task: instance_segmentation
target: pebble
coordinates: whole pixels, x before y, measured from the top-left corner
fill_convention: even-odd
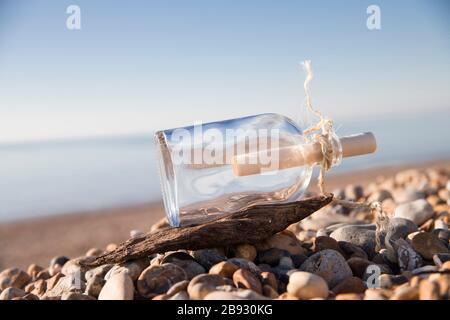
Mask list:
[[[187,292],[188,291],[182,291],[178,292],[170,297],[169,300],[189,300],[189,296]]]
[[[31,293],[35,295],[39,296],[43,295],[46,291],[47,287],[47,284],[45,280],[37,280],[37,281],[30,283],[26,286],[25,285],[25,290],[27,293]]]
[[[235,249],[235,256],[238,258],[242,258],[246,259],[250,261],[254,261],[257,255],[257,251],[255,247],[249,244],[240,244],[242,245],[238,245]]]
[[[356,277],[350,277],[345,279],[334,287],[333,287],[332,291],[336,294],[353,293],[360,294],[364,293],[367,287],[365,283],[360,278]]]
[[[367,201],[369,202],[373,202],[376,201],[381,203],[382,202],[388,199],[392,199],[393,197],[391,193],[387,190],[380,190],[375,192],[370,195]]]
[[[316,252],[321,251],[327,249],[331,249],[335,250],[339,252],[340,250],[338,242],[333,238],[332,237],[324,236],[319,236],[314,239],[313,251]]]
[[[391,293],[388,291],[382,289],[376,288],[368,288],[364,293],[364,300],[386,300],[390,298]]]
[[[343,293],[345,294],[340,294],[336,295],[335,300],[362,300],[364,296],[365,295],[360,294],[350,293]]]
[[[267,285],[271,287],[276,291],[278,291],[278,283],[276,278],[274,274],[270,272],[261,272],[261,280],[263,285],[265,286]]]
[[[182,291],[187,291],[187,288],[189,284],[189,280],[184,280],[175,284],[167,291],[167,295],[172,296]]]
[[[187,275],[185,271],[177,265],[170,263],[166,263],[159,266],[150,266],[143,271],[139,277],[137,281],[137,289],[140,295],[144,297],[151,298],[159,294],[162,294],[167,292],[171,286],[180,281],[187,280]]]
[[[432,233],[423,232],[418,234],[412,239],[411,244],[414,250],[418,252],[424,259],[431,260],[434,254],[449,253],[449,251],[447,247],[436,235]]]
[[[216,291],[216,287],[225,285],[229,284],[226,278],[218,275],[208,274],[202,274],[193,278],[190,282],[188,286],[187,291],[191,299],[198,300],[202,300],[205,296],[214,291]]]
[[[195,259],[190,255],[184,252],[175,252],[169,254],[163,258],[162,263],[172,263],[180,267],[186,272],[187,278],[189,280],[199,274],[205,273],[206,271],[204,267],[195,261]]]
[[[299,299],[325,298],[328,296],[328,291],[329,291],[327,283],[323,278],[311,273],[298,271],[291,274],[289,278],[289,282],[287,288],[287,292],[292,295]]]
[[[400,287],[396,289],[394,293],[391,297],[390,299],[393,300],[418,300],[419,298],[419,290],[417,286],[412,286],[414,287],[408,286],[404,286],[406,287]]]
[[[228,260],[227,259],[227,257],[217,249],[201,249],[203,250],[198,250],[191,252],[191,254],[202,266],[208,270],[214,265],[222,261]]]
[[[122,273],[115,274],[108,279],[102,289],[98,297],[98,300],[133,300],[134,296],[134,285],[132,280],[130,276],[126,273]]]
[[[90,281],[88,280],[98,277],[103,279],[110,269],[111,270],[114,265],[112,264],[105,264],[98,267],[86,271],[85,276],[86,281]]]
[[[0,293],[0,300],[12,300],[13,298],[22,297],[26,295],[27,294],[24,290],[17,288],[13,287],[9,287],[5,289]]]
[[[82,256],[68,261],[63,265],[61,270],[62,274],[66,275],[67,276],[75,274],[79,274],[79,275],[84,282],[85,279],[85,272],[90,269],[89,268],[81,265],[81,263],[87,263],[95,261],[95,257],[90,257]]]
[[[29,276],[30,275],[32,279],[35,279],[38,274],[43,270],[44,270],[44,268],[36,264],[32,264],[27,268],[27,272]]]
[[[299,268],[304,262],[305,261],[306,261],[308,257],[307,256],[303,254],[298,254],[300,255],[292,255],[291,258],[294,264],[294,265],[295,268]]]
[[[272,287],[268,285],[264,285],[263,288],[263,295],[271,299],[275,299],[279,297],[279,295],[277,291],[272,288]]]
[[[375,248],[376,244],[375,239],[375,231],[366,229],[366,227],[362,226],[356,226],[352,225],[342,227],[336,230],[331,233],[330,237],[335,239],[337,241],[343,241],[348,242],[357,246],[363,249],[369,257],[373,257],[375,254]]]
[[[231,279],[235,271],[239,269],[239,268],[236,264],[225,261],[223,261],[211,267],[210,271],[209,269],[209,274],[213,274],[222,276]]]
[[[364,193],[364,190],[362,186],[358,185],[354,185],[350,184],[345,187],[344,195],[345,193],[345,199],[352,201],[356,201],[363,197]]]
[[[25,287],[31,280],[31,277],[24,271],[20,269],[16,268],[10,268],[3,270],[0,274],[0,290],[3,290],[9,287],[12,287],[21,289]]]
[[[261,283],[258,278],[257,278],[249,271],[245,269],[238,269],[233,275],[233,283],[234,283],[236,287],[240,288],[249,289],[254,291],[259,294],[262,294],[262,287]]]
[[[139,230],[131,230],[130,233],[130,238],[136,239],[145,237],[145,233]]]
[[[422,192],[410,187],[408,187],[404,189],[400,189],[396,190],[393,194],[393,197],[396,203],[400,204],[414,201],[420,199],[425,199],[426,195]]]
[[[85,293],[86,294],[93,297],[98,297],[106,281],[101,277],[97,276],[87,279]]]
[[[417,231],[418,229],[417,225],[412,221],[408,219],[397,217],[395,217],[390,219],[390,223],[393,230],[391,232],[391,240],[393,240],[401,238],[405,238],[410,234]]]
[[[96,248],[92,248],[90,249],[86,252],[85,256],[92,257],[96,257],[101,255],[104,254],[104,251],[100,249]]]
[[[290,269],[292,269],[294,268],[294,264],[292,259],[290,258],[292,257],[282,257],[279,262],[279,266],[282,267]]]
[[[414,201],[405,203],[398,206],[395,211],[394,216],[397,217],[408,219],[412,221],[417,225],[420,225],[429,219],[433,217],[434,212],[432,207],[425,199],[419,199]]]
[[[50,267],[54,266],[55,265],[64,266],[65,263],[70,260],[68,257],[64,256],[57,256],[53,258],[52,258],[50,262]]]
[[[261,263],[267,264],[271,266],[275,266],[279,264],[279,262],[282,257],[289,256],[289,252],[281,249],[275,248],[269,248],[271,249],[260,251],[258,254],[258,261]]]
[[[327,249],[316,253],[311,256],[303,263],[301,267],[301,271],[305,271],[313,273],[318,275],[325,279],[329,287],[333,287],[339,283],[344,279],[352,276],[352,272],[349,266],[342,255],[338,251]]]
[[[304,250],[300,242],[291,232],[285,231],[284,232],[275,234],[263,242],[258,244],[257,247],[258,250],[267,250],[271,248],[275,248],[287,251],[290,255],[304,254]]]
[[[438,300],[440,296],[439,284],[436,282],[425,279],[421,281],[420,280],[419,289],[419,296],[420,300]]]
[[[338,243],[340,248],[339,252],[343,253],[343,256],[347,259],[353,258],[354,257],[358,257],[364,259],[368,259],[368,256],[364,250],[356,245],[353,244],[345,241],[339,241]]]
[[[259,274],[261,271],[256,264],[253,263],[253,262],[246,259],[240,258],[233,258],[226,260],[230,263],[232,263],[236,265],[241,268],[246,269],[253,273],[255,275],[259,275]]]
[[[76,274],[70,274],[72,275],[64,276],[60,277],[56,284],[52,287],[47,282],[47,290],[44,296],[49,297],[60,297],[64,293],[72,292],[77,293],[82,293],[86,290],[85,282],[80,279]]]
[[[357,257],[354,257],[347,260],[347,263],[351,269],[354,276],[361,278],[363,277],[368,266],[371,265],[375,264],[375,263],[366,259]]]
[[[149,264],[148,259],[144,258],[142,259],[134,260],[123,263],[118,265],[114,265],[106,274],[104,278],[106,280],[107,280],[113,275],[117,273],[125,272],[130,276],[134,283],[136,281],[142,272],[148,265]]]

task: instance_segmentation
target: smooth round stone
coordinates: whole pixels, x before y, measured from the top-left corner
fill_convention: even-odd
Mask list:
[[[209,292],[205,297],[204,295],[204,300],[247,300],[243,298],[236,295],[232,292],[229,292],[217,290],[218,291],[213,291]]]
[[[212,274],[202,274],[193,278],[190,282],[187,288],[187,291],[191,299],[198,300],[202,299],[211,292],[216,291],[216,287],[226,285],[228,284],[227,279],[221,276]]]
[[[126,273],[117,273],[107,280],[98,297],[98,300],[133,300],[134,296],[134,285],[132,280],[130,276]]]
[[[314,239],[314,251],[316,252],[321,251],[327,249],[332,249],[338,251],[340,251],[339,245],[337,241],[334,238],[326,236],[319,236]]]
[[[424,193],[413,188],[406,188],[404,189],[400,189],[395,191],[393,194],[395,201],[399,204],[405,203],[413,201],[420,199],[425,199],[426,195]]]
[[[364,293],[367,287],[365,283],[360,278],[356,277],[350,277],[345,279],[333,288],[332,290],[335,294],[354,293],[359,294]]]
[[[189,296],[187,292],[188,291],[182,291],[178,292],[170,297],[169,300],[189,300]]]
[[[275,234],[266,240],[258,244],[257,247],[258,251],[267,250],[271,248],[276,248],[287,251],[292,255],[300,254],[304,254],[304,249],[301,245],[301,242],[291,233],[287,231],[283,231],[285,232]]]
[[[209,269],[209,274],[213,274],[222,276],[231,279],[235,271],[239,269],[240,268],[236,264],[225,261],[223,261],[211,267],[210,271]]]
[[[279,266],[282,267],[293,269],[294,268],[294,264],[292,259],[290,258],[292,257],[283,257],[280,259]]]
[[[362,186],[358,185],[354,185],[350,184],[345,187],[345,199],[352,201],[356,201],[361,198],[362,198],[364,194],[364,190]]]
[[[261,272],[261,277],[262,283],[263,285],[267,285],[271,287],[276,291],[278,291],[278,283],[276,277],[273,273],[269,272]]]
[[[291,274],[289,278],[289,282],[287,288],[287,292],[297,298],[302,299],[323,298],[327,298],[329,289],[326,281],[321,277],[311,273],[298,271]]]
[[[432,206],[424,199],[419,199],[414,201],[405,203],[398,206],[395,211],[394,216],[395,217],[403,218],[411,220],[417,225],[419,226],[428,220],[433,217],[434,214]]]
[[[272,288],[272,287],[268,285],[264,285],[263,288],[263,295],[271,299],[275,299],[279,297],[279,295],[277,291]]]
[[[259,294],[262,294],[262,287],[261,283],[258,278],[257,278],[249,271],[245,269],[240,269],[233,273],[233,283],[234,283],[236,287],[241,288],[253,290]]]
[[[144,258],[143,259],[133,260],[117,265],[115,265],[108,271],[104,277],[105,280],[107,280],[113,275],[117,273],[125,272],[130,276],[133,281],[134,282],[135,282],[143,271],[148,265],[148,259]]]
[[[440,298],[440,292],[439,285],[438,283],[434,281],[430,281],[426,279],[425,279],[421,281],[420,280],[419,289],[419,296],[420,300],[439,300]]]
[[[311,256],[302,264],[300,270],[308,272],[313,273],[325,279],[329,287],[333,287],[339,283],[344,279],[352,276],[352,272],[349,266],[342,255],[338,251],[327,249],[316,253]]]
[[[187,291],[187,288],[189,284],[189,280],[184,280],[175,284],[167,291],[167,295],[173,296],[173,295],[178,293],[182,291]]]
[[[206,270],[208,270],[214,265],[222,261],[228,260],[226,259],[228,258],[219,251],[220,250],[214,249],[204,249],[200,250],[192,251],[191,254]]]
[[[92,248],[88,250],[85,255],[91,257],[96,257],[101,255],[105,252],[101,249],[97,248]]]
[[[435,272],[439,270],[440,269],[436,266],[432,265],[428,265],[426,266],[422,266],[424,267],[417,268],[411,271],[412,274],[415,275],[425,272]]]
[[[12,287],[8,287],[0,293],[0,300],[11,300],[15,298],[22,297],[24,297],[27,293],[23,290],[18,288]]]
[[[25,285],[25,290],[27,293],[31,293],[35,295],[40,296],[44,294],[47,288],[47,284],[45,280],[37,280],[37,281],[30,283],[26,286]]]
[[[183,269],[186,273],[188,280],[192,279],[194,277],[199,274],[205,273],[206,271],[204,267],[195,261],[195,259],[190,255],[184,252],[177,252],[166,255],[163,259],[161,263],[172,263],[178,266]]]
[[[103,279],[108,272],[108,271],[112,269],[114,265],[112,264],[106,264],[86,271],[85,276],[86,281],[90,281],[88,280],[98,277]]]
[[[253,245],[247,244],[242,244],[235,247],[235,256],[238,258],[242,258],[246,259],[250,261],[254,261],[257,255],[257,251],[255,247]]]
[[[84,263],[89,263],[94,261],[96,257],[89,257],[84,256],[76,258],[75,258],[68,261],[63,265],[61,271],[64,275],[68,276],[76,274],[78,276],[83,280],[85,279],[85,272],[90,268],[83,265],[81,264]]]
[[[449,242],[450,236],[450,230],[446,229],[435,229],[431,232],[435,235],[445,244],[446,244]]]
[[[177,265],[170,263],[166,263],[159,266],[150,266],[143,271],[139,277],[137,281],[137,288],[140,295],[144,297],[150,298],[156,295],[165,293],[176,283],[187,279],[187,275],[185,271]]]
[[[261,251],[258,254],[258,261],[261,263],[267,264],[271,266],[275,266],[279,264],[280,259],[285,256],[289,256],[289,252],[276,248],[272,248],[267,250]]]
[[[3,270],[0,274],[0,290],[3,290],[9,287],[12,287],[21,289],[25,287],[31,280],[31,277],[24,271],[20,269],[16,268],[10,268]]]
[[[371,265],[375,264],[375,263],[366,259],[357,257],[354,257],[349,259],[348,258],[347,262],[352,271],[353,275],[357,277],[362,278],[368,266]]]
[[[86,294],[93,297],[98,297],[106,281],[101,277],[97,276],[96,277],[90,278],[86,283],[86,287],[85,294]]]
[[[52,258],[50,262],[50,267],[52,267],[54,265],[60,265],[61,267],[64,266],[65,263],[70,260],[68,257],[64,256],[57,256],[53,258]]]
[[[423,232],[418,234],[412,239],[411,244],[414,250],[418,252],[424,259],[431,260],[434,254],[444,253],[448,253],[449,251],[447,247],[437,236],[432,233]]]
[[[27,269],[27,273],[34,279],[37,275],[37,274],[43,270],[44,270],[44,268],[40,266],[35,264],[31,264]]]
[[[135,229],[130,231],[130,237],[134,239],[142,238],[145,237],[145,233],[139,230],[138,230]]]
[[[348,242],[344,241],[339,241],[338,243],[340,248],[339,252],[342,253],[345,258],[348,259],[355,257],[358,257],[364,259],[368,259],[368,255],[367,254],[363,249],[358,246]]]
[[[55,275],[55,280],[57,280],[56,284],[52,287],[50,284],[50,278],[47,282],[47,290],[44,296],[51,297],[61,297],[63,293],[72,292],[81,293],[85,291],[86,287],[85,283],[77,274],[72,274],[67,276],[63,276],[59,278]]]
[[[343,241],[351,243],[361,248],[366,252],[369,257],[373,257],[375,254],[375,248],[376,244],[375,239],[375,231],[372,230],[368,230],[364,227],[356,226],[346,226],[340,228],[336,230],[331,233],[330,237],[335,239],[337,241]]]
[[[391,300],[418,300],[419,298],[419,290],[417,286],[413,287],[409,286],[406,286],[402,287],[398,287],[391,298]]]
[[[397,217],[395,217],[390,219],[391,227],[392,225],[393,230],[391,233],[391,240],[393,240],[401,238],[405,238],[410,234],[417,231],[418,229],[416,224],[411,220],[403,218]]]
[[[286,283],[289,281],[289,277],[292,272],[298,271],[297,269],[287,268],[282,266],[278,266],[271,269],[270,272],[272,272],[281,283]]]
[[[246,269],[253,273],[254,275],[258,276],[261,271],[255,263],[246,259],[240,258],[230,258],[232,259],[228,259],[227,262],[232,263],[240,267],[241,268]]]
[[[291,258],[294,264],[295,269],[296,268],[299,268],[304,262],[305,261],[306,261],[308,257],[306,255],[302,254],[298,255],[292,255]]]
[[[361,300],[363,299],[363,295],[362,294],[348,293],[343,293],[345,294],[340,294],[336,295],[335,300]]]
[[[380,190],[371,194],[368,199],[368,202],[372,202],[376,201],[381,203],[382,202],[388,199],[392,199],[393,197],[391,193],[387,190]]]

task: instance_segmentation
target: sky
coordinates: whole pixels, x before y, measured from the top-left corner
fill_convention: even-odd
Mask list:
[[[268,1],[263,0],[225,1],[170,0],[166,1],[46,0],[0,0],[0,142],[12,142],[147,133],[162,129],[188,125],[198,121],[207,122],[266,112],[277,112],[296,119],[304,98],[303,87],[304,75],[299,62],[311,59],[315,77],[312,83],[313,105],[337,121],[427,113],[450,109],[450,2],[443,0],[418,0]],[[81,8],[81,30],[70,30],[66,27],[67,7],[73,4]],[[371,4],[379,5],[381,14],[381,30],[368,30],[366,23],[368,16],[366,9]]]

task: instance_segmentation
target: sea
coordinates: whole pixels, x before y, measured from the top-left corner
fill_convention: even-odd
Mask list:
[[[45,141],[0,144],[0,222],[76,212],[88,212],[94,210],[138,205],[162,200],[157,171],[153,135],[150,130],[145,134],[115,137]],[[425,115],[394,117],[384,116],[334,123],[338,136],[367,131],[373,132],[377,138],[378,148],[376,153],[366,156],[343,159],[342,164],[331,170],[329,174],[335,174],[383,166],[399,165],[438,159],[450,159],[450,112]]]

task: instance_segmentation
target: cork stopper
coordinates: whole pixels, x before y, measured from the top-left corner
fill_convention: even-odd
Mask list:
[[[279,148],[275,150],[269,150],[269,155],[278,162],[269,165],[260,163],[260,153],[263,152],[267,154],[267,150],[260,151],[236,155],[232,160],[232,165],[235,175],[240,176],[245,176],[259,174],[270,171],[286,169],[306,165],[313,165],[322,162],[323,158],[323,154],[321,146],[319,142],[312,142],[301,145],[295,145]],[[367,132],[343,137],[339,139],[342,149],[342,157],[349,157],[373,153],[377,147],[375,136],[371,132]],[[273,158],[274,152],[277,152],[277,156]]]

